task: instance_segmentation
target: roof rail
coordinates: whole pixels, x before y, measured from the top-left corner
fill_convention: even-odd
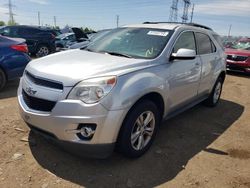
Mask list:
[[[205,29],[213,31],[213,29],[204,25],[199,24],[195,23],[188,23],[174,22],[145,22],[142,24],[160,24],[164,23],[171,24],[181,24],[195,27],[199,27]]]

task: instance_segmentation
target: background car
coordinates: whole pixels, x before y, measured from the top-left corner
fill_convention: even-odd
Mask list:
[[[25,39],[30,53],[39,57],[45,56],[53,52],[55,52],[55,36],[52,32],[51,29],[41,28],[43,27],[28,26],[21,25],[17,26],[8,26],[0,30],[0,34],[4,36],[12,37],[17,38],[21,38]]]
[[[225,51],[227,55],[227,68],[228,70],[239,71],[243,72],[250,73],[250,38],[244,38],[242,39],[241,39],[234,45],[230,48],[226,49]]]
[[[102,37],[108,33],[108,32],[112,30],[110,29],[105,29],[107,30],[103,30],[96,32],[98,33],[91,33],[89,36],[88,34],[89,40],[73,44],[74,45],[69,46],[69,49],[75,49],[82,48],[86,47],[89,43],[94,41]]]
[[[56,49],[57,51],[64,50],[70,46],[75,44],[85,42],[89,40],[88,36],[82,30],[78,28],[71,28],[72,32],[68,33],[65,33],[60,35],[56,37]]]
[[[1,36],[0,37],[0,87],[0,91],[4,87],[7,81],[17,78],[22,76],[24,69],[30,60],[30,58],[27,53],[28,53],[28,49],[24,39],[13,39]]]
[[[69,45],[71,45],[71,44],[76,42],[76,38],[74,33],[65,33],[63,34],[62,34],[56,37],[55,46],[56,44],[56,51],[60,51],[60,49],[65,48]]]

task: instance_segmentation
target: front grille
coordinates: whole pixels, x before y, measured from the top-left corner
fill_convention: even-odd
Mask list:
[[[227,58],[228,60],[237,61],[246,61],[248,57],[246,56],[242,56],[232,55],[228,55]]]
[[[33,75],[27,71],[25,73],[26,75],[29,80],[37,85],[38,85],[51,88],[56,89],[63,90],[63,84],[55,81],[46,80],[41,78],[39,78]]]
[[[29,96],[23,89],[22,93],[24,102],[25,102],[28,107],[34,110],[41,111],[50,112],[54,107],[56,103],[57,102],[41,99],[35,97]]]

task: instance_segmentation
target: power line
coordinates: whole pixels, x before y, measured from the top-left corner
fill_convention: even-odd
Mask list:
[[[9,11],[7,14],[9,15],[9,24],[11,25],[15,24],[14,17],[15,14],[13,12],[13,7],[16,5],[12,4],[11,0],[9,0],[8,4],[7,4]]]
[[[170,8],[170,12],[169,21],[172,22],[177,22],[178,20],[178,0],[173,0],[172,2],[172,6]]]
[[[191,3],[190,0],[183,0],[184,2],[183,16],[181,17],[182,19],[182,23],[186,23],[188,19],[188,13],[189,7]]]
[[[195,4],[193,4],[191,15],[191,19],[190,23],[194,22],[193,21],[194,10]]]

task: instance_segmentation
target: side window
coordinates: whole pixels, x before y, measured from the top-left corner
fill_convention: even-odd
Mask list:
[[[212,49],[212,53],[216,52],[216,47],[212,40],[210,40]]]
[[[173,49],[173,53],[175,53],[180,49],[182,48],[194,50],[196,51],[196,47],[195,42],[194,33],[190,31],[189,31],[182,33],[180,37],[177,40],[175,44]]]
[[[27,36],[29,33],[28,29],[24,28],[19,28],[18,33],[20,36]]]
[[[198,54],[200,55],[213,53],[214,51],[215,49],[216,51],[214,44],[211,43],[211,40],[208,35],[201,33],[195,33],[197,45],[198,47]],[[212,46],[213,44],[213,48]]]
[[[214,38],[220,46],[223,50],[224,48],[223,43],[221,37],[219,35],[215,35],[215,33],[213,36]]]
[[[6,27],[1,30],[1,34],[5,36],[10,36],[10,28],[8,27]]]

